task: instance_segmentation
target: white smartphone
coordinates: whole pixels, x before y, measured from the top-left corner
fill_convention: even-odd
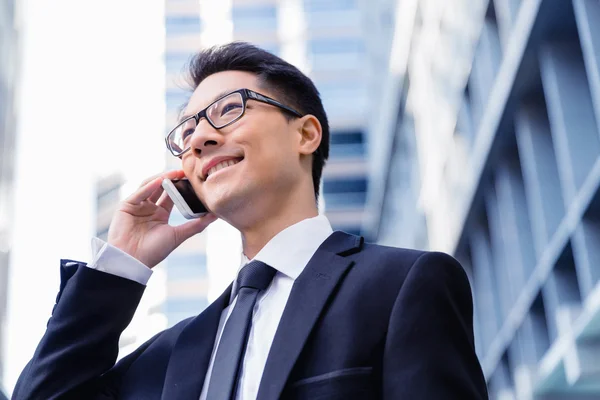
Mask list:
[[[163,179],[162,186],[172,200],[179,211],[187,219],[193,219],[198,218],[208,213],[208,210],[196,195],[190,182],[186,179],[177,180]]]

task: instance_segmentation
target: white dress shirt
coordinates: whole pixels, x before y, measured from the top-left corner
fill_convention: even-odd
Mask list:
[[[283,230],[270,240],[254,259],[264,262],[278,271],[269,287],[259,295],[253,312],[252,323],[238,383],[236,400],[245,400],[256,399],[260,382],[271,346],[294,282],[318,248],[333,232],[331,225],[325,216],[316,216],[299,222]],[[136,259],[96,238],[93,241],[94,257],[89,267],[133,280],[145,285],[153,272]],[[215,342],[200,398],[200,400],[206,400],[207,392],[217,348],[226,322],[235,306],[236,299],[233,295],[237,289],[233,287],[230,305],[222,311]],[[250,261],[243,254],[240,269]]]

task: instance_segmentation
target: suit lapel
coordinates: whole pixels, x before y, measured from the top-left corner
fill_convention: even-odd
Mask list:
[[[257,399],[262,400],[274,400],[279,399],[293,367],[305,344],[308,337],[332,293],[353,262],[345,258],[345,255],[358,251],[362,243],[362,238],[341,232],[334,232],[320,247],[295,282],[280,322],[269,353],[259,388]]]
[[[172,352],[167,369],[162,397],[163,400],[177,399],[186,400],[198,400],[201,392],[213,348],[222,311],[228,305],[231,291],[231,284],[221,296],[199,315],[189,322],[179,335]]]

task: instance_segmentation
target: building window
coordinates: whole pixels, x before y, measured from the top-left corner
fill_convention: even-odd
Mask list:
[[[353,144],[364,143],[363,133],[358,130],[352,130],[350,131],[335,131],[331,133],[330,140],[330,145]]]
[[[365,58],[365,49],[363,41],[358,38],[321,38],[310,40],[308,46],[308,56],[314,71],[323,71],[357,69],[361,68],[364,64]]]
[[[186,16],[167,16],[165,20],[165,27],[167,36],[171,35],[194,34],[199,34],[201,31],[201,26],[200,19],[199,15],[190,15]]]
[[[360,95],[366,91],[366,83],[355,80],[345,79],[347,80],[322,80],[315,83],[322,96],[334,96],[345,97],[346,99],[355,97]]]
[[[166,53],[165,62],[166,73],[177,74],[182,73],[189,62],[191,58],[192,54],[190,53]]]
[[[363,144],[359,143],[351,143],[349,144],[342,144],[332,145],[330,148],[330,158],[340,159],[350,157],[350,158],[357,157],[365,157],[365,149]]]
[[[186,91],[179,89],[170,89],[166,91],[166,99],[165,99],[168,112],[169,111],[175,111],[179,112],[180,108],[187,103],[190,94]]]
[[[362,18],[360,10],[356,3],[356,0],[333,0],[329,1],[319,0],[307,0],[304,2],[307,22],[309,28],[323,28],[330,29],[333,27],[360,27]]]
[[[342,81],[340,82],[329,82],[317,83],[318,89],[321,95],[322,101],[327,111],[334,111],[333,108],[352,112],[358,111],[367,104],[366,87],[364,83],[353,81]]]
[[[313,12],[332,11],[338,11],[351,10],[357,8],[357,4],[356,0],[304,0],[304,8],[305,12],[309,13]]]
[[[330,119],[341,118],[346,118],[351,115],[355,118],[362,117],[366,113],[369,103],[366,94],[353,97],[346,97],[339,95],[331,96],[333,95],[327,95],[322,96],[322,101],[325,109]],[[351,98],[351,101],[347,100]]]
[[[247,31],[251,30],[255,32],[263,30],[277,30],[277,13],[275,5],[263,5],[261,6],[237,6],[232,9],[232,22],[233,20],[234,31]]]
[[[364,42],[359,38],[321,38],[317,39],[313,39],[309,40],[309,51],[314,54],[350,53],[360,53],[364,52]]]
[[[345,208],[355,208],[364,207],[366,200],[366,192],[362,191],[362,192],[333,193],[324,194],[325,201],[327,209],[333,209],[337,210]]]
[[[366,178],[352,178],[350,179],[337,179],[325,180],[323,184],[323,194],[335,193],[356,192],[367,192],[367,182]]]

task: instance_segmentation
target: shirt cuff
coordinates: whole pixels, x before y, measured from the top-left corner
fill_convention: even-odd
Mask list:
[[[137,282],[143,285],[146,285],[153,271],[141,262],[128,254],[96,237],[92,239],[92,249],[93,257],[91,262],[86,266],[88,267]]]

